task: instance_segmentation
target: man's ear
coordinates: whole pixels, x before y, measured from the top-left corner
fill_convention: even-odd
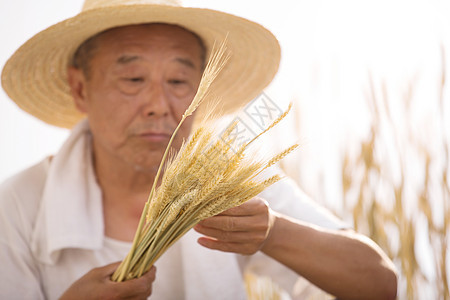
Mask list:
[[[68,81],[70,89],[75,105],[79,111],[83,113],[87,113],[87,109],[86,86],[86,79],[82,70],[78,69],[74,67],[68,67]]]

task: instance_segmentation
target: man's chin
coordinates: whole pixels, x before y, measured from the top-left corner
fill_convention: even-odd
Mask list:
[[[159,166],[147,166],[138,164],[134,164],[134,168],[136,172],[145,173],[151,175],[156,175],[156,173],[158,169]]]
[[[132,159],[128,161],[136,171],[155,175],[158,169],[167,146],[160,146],[158,147],[154,145],[152,149],[146,148],[142,149],[142,148],[134,150],[134,155],[127,156]],[[168,156],[166,159],[166,164],[169,157],[174,155],[176,152],[173,146],[168,152]]]

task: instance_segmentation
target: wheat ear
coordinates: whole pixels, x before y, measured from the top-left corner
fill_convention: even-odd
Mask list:
[[[209,87],[220,71],[225,65],[229,58],[229,55],[226,51],[226,38],[218,48],[214,47],[211,52],[211,55],[201,79],[197,92],[192,102],[183,115],[181,120],[172,134],[160,164],[151,189],[147,202],[142,213],[136,233],[130,250],[131,254],[136,248],[137,244],[141,237],[141,232],[147,216],[149,207],[148,203],[150,202],[154,195],[157,183],[168,152],[175,136],[187,117],[191,115],[194,112],[204,99]],[[128,270],[131,259],[131,256],[127,256],[123,263],[124,265],[121,269],[121,274],[117,277],[119,282],[123,280]]]

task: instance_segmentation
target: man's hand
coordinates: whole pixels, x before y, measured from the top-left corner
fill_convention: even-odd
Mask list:
[[[152,289],[152,284],[155,279],[156,268],[152,266],[151,270],[138,279],[134,279],[122,282],[113,282],[110,278],[113,272],[116,270],[120,263],[114,263],[102,267],[93,269],[87,273],[71,285],[67,291],[61,296],[60,300],[81,299],[146,299],[151,295]]]
[[[262,249],[266,241],[270,235],[271,229],[274,223],[275,217],[265,200],[256,197],[239,206],[229,209],[218,215],[204,220],[198,224],[193,228],[198,232],[207,236],[199,238],[198,242],[202,245],[208,248],[227,252],[231,252],[250,255]]]

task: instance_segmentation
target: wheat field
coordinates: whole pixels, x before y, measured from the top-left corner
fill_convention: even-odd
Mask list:
[[[436,95],[418,90],[419,83],[415,80],[410,82],[401,94],[392,92],[393,88],[384,80],[368,72],[368,83],[364,99],[359,99],[367,105],[370,117],[368,133],[365,137],[340,149],[338,155],[336,173],[331,175],[338,182],[342,195],[328,197],[319,188],[311,196],[331,209],[340,217],[353,226],[355,230],[368,236],[378,243],[394,262],[399,272],[398,299],[450,299],[449,288],[450,260],[449,241],[450,211],[450,165],[449,86],[445,48],[441,46],[441,68],[439,77],[436,83]],[[284,165],[288,173],[302,185],[301,170],[301,162],[297,162],[296,167],[292,169],[293,159]],[[316,181],[324,181],[323,177],[317,176]]]

